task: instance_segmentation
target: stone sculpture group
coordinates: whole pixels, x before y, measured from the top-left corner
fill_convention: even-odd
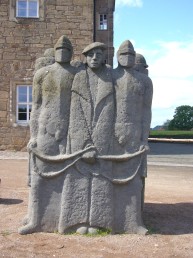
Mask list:
[[[19,231],[20,234],[27,234],[35,232],[56,232],[63,233],[76,232],[82,234],[90,233],[95,234],[101,229],[109,230],[113,233],[136,233],[143,234],[147,232],[142,220],[142,210],[144,199],[144,180],[147,166],[146,155],[148,148],[148,137],[151,119],[152,83],[147,74],[147,65],[145,59],[139,55],[135,66],[136,53],[131,42],[127,40],[122,43],[117,53],[118,67],[114,70],[104,63],[104,53],[106,45],[99,42],[95,42],[87,46],[82,52],[85,57],[85,62],[75,65],[71,64],[73,48],[69,39],[63,35],[54,46],[55,57],[44,57],[38,61],[33,83],[33,104],[30,123],[31,138],[28,145],[29,155],[29,180],[30,188],[28,212]],[[143,69],[139,69],[141,64]]]

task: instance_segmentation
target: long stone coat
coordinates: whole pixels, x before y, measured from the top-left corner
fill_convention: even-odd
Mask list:
[[[23,234],[38,231],[53,232],[57,230],[60,216],[61,196],[65,177],[65,173],[49,178],[50,174],[60,171],[66,166],[66,162],[52,162],[48,159],[54,157],[66,154],[67,138],[69,124],[71,93],[71,89],[76,70],[75,68],[69,65],[65,65],[65,69],[61,64],[56,63],[52,65],[41,69],[37,71],[34,77],[33,88],[33,105],[30,124],[31,136],[31,142],[35,141],[36,143],[35,149],[38,155],[34,155],[34,148],[30,156],[31,185],[29,199],[29,206],[27,219],[23,224],[28,224],[19,231]],[[46,160],[41,158],[41,156],[49,158]]]
[[[69,143],[68,148],[69,154],[86,148],[92,145],[96,152],[96,156],[106,155],[112,151],[112,142],[114,119],[114,92],[112,81],[111,69],[103,66],[101,70],[96,73],[86,66],[83,70],[76,74],[72,88],[71,107],[70,114],[69,133],[68,137]],[[84,225],[91,227],[95,227],[112,228],[113,222],[112,214],[113,210],[112,191],[112,183],[104,177],[112,173],[112,162],[104,161],[96,157],[94,164],[90,164],[82,159],[76,162],[75,166],[71,167],[65,179],[63,191],[59,232],[63,233],[74,228]]]
[[[151,81],[149,77],[136,71],[133,69],[126,69],[120,66],[114,70],[114,80],[116,96],[116,107],[115,130],[115,134],[113,148],[115,154],[130,154],[139,152],[141,147],[147,145],[151,119],[151,106],[153,89]],[[113,176],[125,179],[130,177],[133,178],[124,184],[114,186],[114,200],[115,210],[114,217],[115,222],[114,229],[115,233],[145,233],[145,229],[143,226],[141,211],[142,177],[145,177],[144,172],[147,172],[143,165],[145,164],[143,154],[141,154],[127,161],[121,162],[113,162]]]

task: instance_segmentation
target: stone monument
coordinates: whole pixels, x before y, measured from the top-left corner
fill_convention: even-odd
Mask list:
[[[72,43],[63,35],[55,45],[55,63],[37,70],[34,77],[33,90],[33,105],[30,124],[31,138],[28,147],[30,155],[31,186],[30,191],[28,213],[24,221],[24,226],[19,229],[19,234],[26,234],[34,232],[52,232],[67,233],[71,232],[96,234],[99,229],[109,230],[113,233],[136,233],[145,234],[147,229],[143,226],[141,205],[143,201],[142,181],[146,165],[144,158],[148,149],[148,139],[151,117],[152,85],[150,78],[134,69],[135,57],[135,51],[130,41],[122,42],[117,54],[119,66],[113,70],[110,66],[105,64],[104,60],[106,45],[100,42],[91,43],[82,52],[85,57],[85,62],[77,65],[70,65],[72,53]]]
[[[55,61],[55,57],[54,48],[48,48],[50,49],[46,49],[44,53],[43,57],[38,58],[35,63],[35,67],[34,71],[36,72],[39,69],[46,66],[53,64]]]
[[[147,231],[143,224],[141,211],[142,203],[141,204],[143,188],[142,179],[145,176],[146,168],[144,168],[144,162],[145,153],[148,149],[148,137],[150,128],[152,95],[153,89],[151,80],[145,75],[136,71],[133,67],[135,63],[135,52],[132,44],[128,39],[121,44],[117,53],[118,66],[114,71],[114,81],[116,96],[116,108],[115,129],[114,150],[114,154],[128,156],[128,159],[118,162],[114,162],[113,167],[113,175],[120,179],[120,184],[115,185],[114,190],[115,220],[114,229],[115,233],[136,233],[145,234]]]
[[[43,57],[41,57],[37,59],[36,59],[35,63],[34,74],[38,71],[37,70],[41,69],[43,67],[48,66],[52,64],[54,64],[55,60],[55,55],[54,48],[49,48],[45,50]],[[31,186],[31,171],[30,164],[29,162],[28,169],[28,186]]]
[[[148,75],[148,66],[145,59],[143,55],[136,53],[135,62],[134,69],[137,71],[145,74]]]
[[[145,57],[143,55],[136,53],[134,69],[137,71],[142,73],[148,76],[149,71],[148,70],[148,65],[147,65]],[[144,170],[144,174],[143,172],[144,177],[142,177],[142,182],[143,186],[142,191],[142,198],[141,202],[142,206],[142,211],[143,209],[144,200],[145,190],[145,179],[147,176],[147,155],[144,154],[143,164]]]
[[[74,79],[72,89],[69,131],[69,139],[70,153],[72,153],[89,148],[93,148],[90,151],[85,153],[80,160],[77,161],[75,165],[67,175],[64,184],[64,189],[62,199],[63,203],[61,207],[63,225],[60,225],[59,232],[62,233],[70,231],[74,231],[80,233],[96,233],[98,228],[112,228],[113,218],[112,214],[113,210],[112,189],[112,183],[106,177],[111,171],[111,165],[107,160],[106,162],[99,158],[99,156],[106,155],[110,153],[112,146],[114,115],[114,94],[111,69],[104,64],[104,51],[107,47],[102,43],[96,42],[89,45],[84,49],[83,53],[86,59],[84,69],[77,73]]]
[[[43,231],[52,232],[57,229],[59,221],[60,212],[61,194],[64,178],[64,172],[56,176],[52,176],[65,168],[64,160],[67,158],[60,156],[66,154],[68,127],[69,121],[71,94],[71,89],[74,76],[76,72],[75,68],[70,65],[73,50],[72,45],[68,38],[62,36],[57,42],[54,47],[55,55],[55,63],[37,70],[34,76],[33,85],[33,97],[32,110],[30,122],[30,127],[31,137],[28,146],[30,157],[29,165],[30,169],[31,185],[29,199],[29,203],[28,214],[24,221],[24,226],[19,229],[19,233],[24,234],[31,233],[37,231]]]

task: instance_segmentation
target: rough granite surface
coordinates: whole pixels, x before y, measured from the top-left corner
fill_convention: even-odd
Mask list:
[[[118,67],[114,70],[109,66],[104,64],[106,45],[99,42],[95,42],[87,46],[82,52],[85,57],[85,64],[71,66],[71,60],[73,48],[69,39],[62,35],[54,46],[55,63],[38,69],[34,75],[33,88],[33,104],[30,125],[31,138],[28,144],[29,156],[29,181],[30,189],[28,213],[23,222],[23,226],[19,230],[19,234],[27,234],[35,232],[53,232],[66,233],[71,232],[96,234],[99,229],[109,230],[113,233],[132,233],[145,234],[147,230],[144,225],[142,219],[144,180],[146,176],[147,164],[146,153],[148,149],[148,137],[151,119],[151,107],[153,88],[151,80],[148,76],[134,69],[135,59],[135,52],[132,44],[128,40],[122,43],[117,53]]]

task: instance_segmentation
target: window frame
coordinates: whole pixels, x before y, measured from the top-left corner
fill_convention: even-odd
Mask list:
[[[16,0],[16,18],[32,18],[36,19],[34,18],[39,18],[39,7],[40,5],[39,0],[23,0],[21,1],[25,1],[27,5],[26,10],[27,13],[26,16],[19,16],[18,13],[18,9],[19,11],[18,6],[18,1],[20,0]],[[37,4],[37,12],[36,14],[38,15],[34,16],[29,16],[29,2],[36,2]]]
[[[107,14],[99,14],[99,30],[108,30],[108,18]]]
[[[30,119],[30,115],[32,108],[32,101],[30,101],[30,88],[31,90],[31,98],[32,96],[32,85],[21,84],[17,84],[16,87],[16,123],[20,125],[22,124],[27,125],[29,124]],[[26,105],[27,107],[26,116],[27,116],[26,120],[19,120],[19,105]],[[27,101],[19,101],[19,87],[27,87]]]

